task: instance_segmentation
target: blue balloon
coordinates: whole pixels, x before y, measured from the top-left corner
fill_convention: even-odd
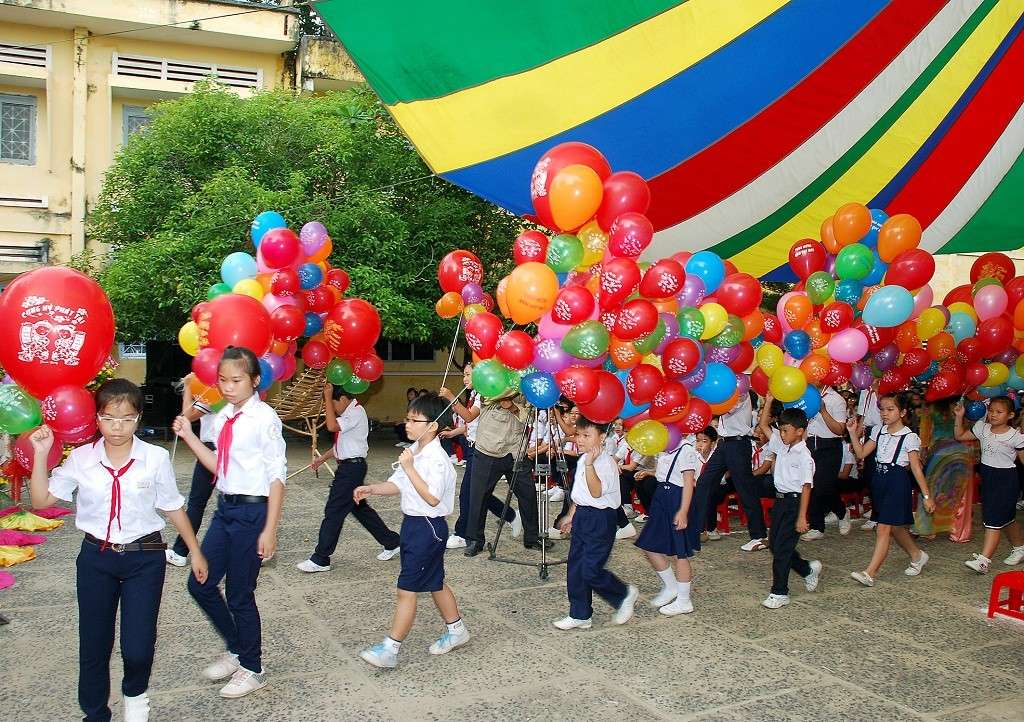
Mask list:
[[[867,276],[860,282],[865,286],[869,286],[876,285],[881,282],[888,268],[888,264],[880,260],[876,252],[874,266]]]
[[[260,370],[260,382],[257,388],[259,392],[267,391],[274,382],[274,377],[273,370],[269,363],[261,357],[258,361]]]
[[[863,318],[865,323],[880,327],[888,328],[897,326],[907,320],[913,311],[914,299],[908,290],[900,286],[891,285],[880,288],[871,295],[864,309]]]
[[[569,274],[564,272],[560,273],[556,273],[556,279],[557,277],[559,287],[563,287],[565,284]]]
[[[275,211],[264,211],[257,215],[252,222],[250,232],[254,247],[258,248],[263,237],[269,231],[276,228],[287,228],[287,223],[282,215]]]
[[[323,279],[323,271],[318,265],[311,263],[301,264],[298,270],[298,274],[301,288],[305,290],[310,290],[320,285]]]
[[[954,337],[954,341],[958,344],[964,339],[974,335],[976,330],[976,324],[973,318],[969,314],[962,312],[955,312],[950,314],[950,319],[947,325],[946,330]]]
[[[1003,383],[996,386],[987,387],[985,386],[978,386],[977,391],[979,394],[987,398],[992,398],[1005,394],[1007,390],[1007,384]]]
[[[917,381],[924,382],[929,380],[937,374],[939,370],[939,365],[937,361],[932,361],[924,371],[914,377]]]
[[[687,261],[685,269],[688,274],[693,274],[700,278],[704,284],[706,293],[710,295],[717,289],[724,279],[725,271],[724,261],[713,251],[698,251]]]
[[[879,231],[882,225],[888,218],[888,214],[884,211],[880,209],[870,209],[871,216],[872,220],[870,229],[863,239],[859,241],[873,250],[877,247]]]
[[[980,420],[987,414],[987,408],[984,402],[977,400],[972,400],[967,403],[965,407],[965,415],[967,419],[973,422]]]
[[[233,288],[238,281],[249,278],[253,278],[257,275],[258,269],[256,261],[250,254],[243,252],[234,252],[227,256],[223,261],[221,267],[221,277],[224,283]]]
[[[615,364],[610,354],[606,356],[602,364],[602,369],[612,373],[617,374],[620,370]],[[625,382],[622,383],[625,385]]]
[[[807,356],[810,351],[811,345],[811,341],[809,336],[805,331],[799,330],[795,330],[787,333],[784,338],[783,343],[785,348],[794,359],[802,359]]]
[[[820,393],[816,387],[808,385],[802,396],[797,400],[782,404],[786,408],[796,408],[804,411],[809,420],[818,414],[820,410],[821,402]]]
[[[736,375],[727,365],[716,362],[707,363],[704,381],[690,392],[710,404],[719,404],[729,399],[736,390]]]
[[[1024,378],[1022,378],[1017,374],[1015,364],[1009,364],[1009,375],[1006,384],[1009,388],[1019,390],[1024,389]],[[1019,408],[1020,403],[1019,399],[1014,399]]]
[[[750,343],[752,347],[756,350],[760,345],[764,343],[764,338],[763,334],[759,334],[751,340]]]
[[[858,281],[850,279],[846,279],[836,282],[834,293],[835,300],[846,303],[855,308],[863,292],[863,284]]]
[[[549,373],[537,371],[526,375],[521,379],[520,390],[528,403],[539,409],[550,409],[556,404],[560,396],[559,388],[553,376]]]
[[[305,327],[302,334],[305,337],[309,337],[319,332],[323,326],[323,322],[318,314],[311,312],[307,312],[305,315]]]
[[[625,398],[624,406],[623,407],[619,414],[620,418],[626,419],[649,409],[650,403],[646,403],[638,405],[633,403],[627,394]]]

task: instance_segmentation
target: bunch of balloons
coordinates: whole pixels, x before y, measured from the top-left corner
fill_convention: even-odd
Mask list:
[[[518,390],[537,408],[551,408],[561,393],[574,401],[586,417],[602,423],[623,417],[630,445],[647,455],[676,446],[681,435],[704,429],[714,415],[729,409],[748,388],[748,378],[742,374],[754,360],[754,344],[771,320],[759,310],[762,294],[760,282],[710,251],[682,252],[650,263],[637,260],[653,239],[653,226],[645,215],[651,194],[642,176],[626,171],[613,173],[606,159],[591,145],[564,142],[544,155],[536,165],[531,184],[536,221],[552,230],[551,235],[528,229],[513,242],[514,270],[497,284],[494,301],[482,289],[484,270],[477,256],[465,250],[453,251],[442,260],[437,275],[444,294],[436,305],[439,315],[448,319],[461,315],[467,342],[474,354],[473,387],[486,398]],[[532,331],[509,329],[493,311],[495,305],[505,318]]]
[[[325,225],[314,220],[302,226],[298,234],[288,228],[284,217],[274,211],[263,211],[253,220],[250,231],[255,254],[240,251],[229,254],[221,263],[221,281],[209,288],[207,300],[193,307],[190,320],[181,327],[178,336],[180,347],[193,358],[192,369],[197,379],[191,390],[196,398],[204,400],[215,409],[225,403],[216,389],[217,365],[226,346],[245,346],[258,355],[261,372],[260,392],[264,394],[275,381],[286,381],[294,375],[297,364],[296,353],[309,368],[325,369],[328,380],[352,393],[361,393],[383,373],[383,362],[374,351],[382,325],[376,308],[365,300],[343,296],[350,285],[347,272],[326,262],[334,246]],[[300,353],[298,343],[304,339]]]

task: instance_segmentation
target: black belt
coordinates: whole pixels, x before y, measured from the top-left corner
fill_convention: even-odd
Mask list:
[[[800,492],[781,492],[775,491],[775,499],[784,499],[788,498],[791,499],[795,499],[800,498],[801,494]]]
[[[350,458],[342,459],[338,462],[339,464],[352,463],[366,463],[366,459],[363,457],[352,457]]]
[[[228,494],[220,493],[219,496],[222,501],[235,504],[253,504],[268,503],[268,496],[259,496],[239,494]]]
[[[751,439],[750,435],[740,435],[738,436],[726,436],[720,437],[724,441],[741,441]]]
[[[112,543],[106,544],[106,548],[118,553],[145,551],[161,551],[166,550],[167,546],[162,540],[160,532],[153,532],[132,542],[123,544]],[[89,543],[98,546],[104,546],[105,542],[88,533],[85,533],[85,540]]]
[[[813,437],[814,436],[808,438],[808,446],[815,449],[824,448],[841,448],[842,442],[841,438],[835,438]]]

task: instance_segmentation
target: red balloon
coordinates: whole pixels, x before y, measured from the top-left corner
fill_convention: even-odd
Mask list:
[[[469,283],[481,284],[484,275],[482,263],[476,255],[466,250],[456,250],[447,254],[440,262],[437,273],[440,286],[444,292],[461,292],[463,287]]]
[[[358,298],[346,298],[337,303],[328,313],[324,323],[323,334],[331,353],[338,356],[355,354],[371,349],[379,339],[381,328],[381,320],[375,307],[366,301]]]
[[[609,423],[617,417],[622,410],[625,400],[625,392],[618,378],[613,374],[604,370],[595,371],[598,381],[598,390],[593,400],[587,403],[579,402],[578,407],[581,414],[586,418],[598,423]]]
[[[625,213],[630,212],[645,214],[650,204],[651,195],[647,182],[639,175],[630,171],[623,171],[612,174],[604,179],[602,202],[595,215],[596,220],[601,228],[606,231],[611,228],[616,218]]]
[[[864,323],[863,321],[858,320],[852,327],[862,332],[868,340],[869,346],[869,351],[873,353],[880,350],[894,341],[896,337],[897,331],[896,326],[891,328],[887,327],[883,328]]]
[[[833,359],[829,359],[829,372],[823,380],[823,385],[835,386],[839,386],[849,382],[852,371],[852,366],[850,363],[840,362]]]
[[[928,351],[921,348],[915,348],[905,353],[899,366],[910,376],[915,376],[925,371],[930,365],[932,359]]]
[[[609,332],[609,334],[613,332],[618,315],[621,310],[621,306],[606,310],[600,314],[599,319]]]
[[[671,422],[681,419],[686,410],[690,397],[689,392],[681,382],[670,378],[662,386],[651,401],[649,412],[652,419]]]
[[[925,394],[925,400],[930,402],[949,397],[959,393],[962,389],[962,385],[959,380],[954,374],[947,372],[941,372],[931,379]]]
[[[766,396],[769,390],[769,378],[759,367],[754,369],[750,376],[750,382],[751,386],[758,395],[764,397]]]
[[[0,346],[0,364],[18,385],[37,398],[42,398],[55,388],[64,385],[84,386],[93,380],[110,354],[114,338],[114,313],[104,292],[91,278],[69,268],[52,266],[23,273],[13,280],[0,295],[0,326],[6,334]]]
[[[744,273],[736,273],[726,277],[715,293],[720,304],[730,313],[740,317],[745,316],[759,307],[762,297],[762,289],[759,281],[751,275]]]
[[[63,436],[77,437],[90,430],[95,430],[96,420],[96,409],[94,396],[82,387],[67,385],[54,388],[42,401],[41,405],[44,421],[56,435]]]
[[[1012,260],[1003,253],[992,252],[984,254],[977,259],[972,266],[970,276],[972,284],[983,278],[994,278],[1004,285],[1015,276],[1015,266]]]
[[[495,301],[493,297],[490,293],[485,292],[480,303],[486,311],[490,312],[494,310],[495,305]]]
[[[947,359],[939,363],[939,372],[951,373],[956,376],[959,382],[963,383],[965,379],[966,373],[965,367],[953,359]]]
[[[352,363],[353,373],[360,378],[370,382],[375,381],[380,378],[383,372],[383,361],[376,353],[372,352],[358,356]]]
[[[293,376],[296,370],[297,364],[296,358],[293,351],[291,351],[283,357],[283,369],[278,379],[280,381],[287,381]]]
[[[737,374],[745,372],[754,361],[755,352],[752,346],[749,342],[743,342],[738,345],[739,351],[733,360],[728,362],[728,366]]]
[[[627,341],[635,340],[652,332],[658,324],[658,310],[651,302],[645,299],[634,299],[625,303],[617,317],[613,332],[619,339]]]
[[[321,369],[325,367],[331,359],[331,351],[325,343],[311,339],[303,348],[301,354],[302,359],[306,365],[314,369]]]
[[[1013,324],[1005,315],[983,320],[977,327],[976,336],[979,342],[979,347],[983,358],[988,358],[996,355],[1008,349],[1013,339]]]
[[[680,429],[685,433],[698,433],[703,431],[709,426],[712,416],[712,410],[705,400],[695,397],[691,397],[684,410],[679,422]]]
[[[934,274],[935,268],[934,257],[925,250],[918,248],[913,248],[899,253],[890,264],[885,275],[885,284],[901,286],[912,291],[922,287],[929,282]]]
[[[983,356],[980,341],[975,337],[969,337],[964,339],[958,344],[956,358],[961,364],[971,364],[969,363],[980,361]]]
[[[294,306],[280,306],[272,313],[270,317],[273,334],[276,339],[290,342],[300,337],[304,333],[306,319],[302,310]]]
[[[884,372],[879,385],[878,394],[883,395],[889,393],[898,392],[906,387],[910,379],[909,375],[899,367],[893,367]]]
[[[819,315],[821,329],[828,334],[833,334],[849,327],[852,323],[854,319],[854,313],[852,308],[846,303],[836,301],[829,304],[822,309]]]
[[[567,398],[578,404],[588,403],[594,400],[599,390],[599,377],[594,369],[585,367],[570,367],[554,373],[554,377],[562,394]]]
[[[609,231],[608,251],[612,256],[619,257],[637,258],[647,247],[653,238],[654,229],[649,219],[640,213],[627,212],[616,218]]]
[[[493,314],[485,311],[476,314],[466,322],[465,335],[467,343],[472,351],[481,359],[488,359],[494,356],[499,337],[503,329],[502,321]]]
[[[551,312],[552,319],[557,323],[568,325],[575,325],[590,318],[594,310],[596,303],[591,291],[584,286],[564,286],[559,292]]]
[[[599,304],[602,309],[609,309],[619,305],[636,290],[641,278],[639,269],[635,261],[631,258],[614,258],[602,263],[599,290]]]
[[[972,284],[966,284],[956,287],[947,293],[943,300],[942,305],[947,307],[956,302],[963,302],[973,306],[973,291]]]
[[[193,372],[200,381],[208,386],[216,386],[218,379],[218,367],[224,350],[210,347],[200,349],[192,361],[191,367]]]
[[[337,289],[339,293],[343,295],[348,289],[350,285],[350,279],[349,275],[345,270],[338,268],[333,268],[327,272],[325,279],[325,284]]]
[[[276,295],[293,295],[301,290],[301,284],[297,272],[292,268],[285,268],[274,273],[271,279],[271,292]]]
[[[627,377],[626,384],[626,391],[632,403],[638,405],[649,403],[661,388],[664,383],[664,376],[658,368],[650,364],[642,363],[632,369]]]
[[[803,281],[815,272],[824,270],[827,256],[826,250],[821,242],[810,239],[804,239],[794,244],[789,251],[789,265],[796,275]]]
[[[1008,297],[1007,309],[1011,311],[1016,309],[1021,300],[1024,300],[1024,276],[1013,278],[1004,285],[1004,289]]]
[[[75,446],[93,440],[98,434],[96,419],[94,417],[88,425],[80,428],[73,433],[65,434],[54,433],[57,445],[70,445]]]
[[[672,379],[687,376],[695,371],[703,361],[702,347],[695,341],[687,337],[680,337],[667,344],[662,353],[662,367],[666,377]]]
[[[300,239],[294,232],[287,228],[275,228],[266,232],[260,242],[259,251],[266,266],[272,269],[280,269],[292,265],[297,259],[301,250]]]
[[[519,265],[528,262],[535,262],[544,263],[549,242],[548,236],[538,231],[528,230],[520,234],[513,243],[513,252],[515,263]]]
[[[566,142],[556,146],[542,156],[533,169],[530,185],[532,203],[539,223],[553,230],[559,230],[551,214],[549,198],[549,190],[552,181],[559,172],[567,166],[579,164],[590,167],[598,176],[603,181],[611,175],[611,169],[606,159],[596,148],[581,142]]]
[[[646,420],[650,420],[649,410],[645,409],[644,411],[629,417],[623,419],[623,428],[627,431],[640,422]]]
[[[775,314],[769,313],[763,313],[763,329],[762,334],[765,341],[778,344],[783,339],[783,331],[778,318]]]
[[[200,302],[193,307],[191,311],[191,318],[195,323],[199,324],[201,320],[204,316],[208,318],[210,311],[210,302]]]
[[[34,464],[35,453],[31,443],[30,437],[34,430],[21,433],[13,444],[13,455],[16,462],[22,469],[26,475],[31,474]],[[60,464],[63,456],[63,447],[61,443],[55,441],[47,454],[46,465],[47,470],[51,470]]]
[[[644,274],[639,287],[640,294],[648,298],[657,299],[665,299],[676,295],[682,288],[685,278],[684,268],[676,261],[671,259],[661,259],[650,266]]]
[[[526,368],[532,363],[534,355],[534,347],[532,338],[525,332],[518,330],[512,330],[501,335],[496,344],[495,351],[498,358],[506,367],[518,370]]]
[[[273,338],[269,313],[261,302],[247,295],[233,294],[224,294],[207,303],[209,313],[204,313],[197,322],[199,328],[200,348],[209,346],[221,352],[228,346],[246,347],[259,357],[269,350]]]
[[[982,384],[988,377],[988,371],[985,365],[977,361],[973,361],[966,364],[964,376],[964,379],[969,386],[976,386]]]

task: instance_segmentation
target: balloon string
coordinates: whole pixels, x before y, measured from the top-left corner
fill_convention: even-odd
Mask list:
[[[461,325],[461,319],[457,317],[456,319],[455,332],[451,343],[449,356],[443,377],[441,386],[443,387],[445,384],[453,362],[456,345],[456,343]]]

